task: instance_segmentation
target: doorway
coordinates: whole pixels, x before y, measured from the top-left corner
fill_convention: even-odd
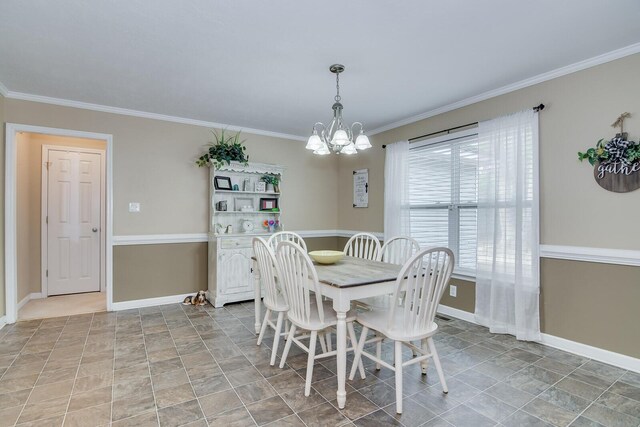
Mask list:
[[[5,247],[6,321],[12,323],[19,319],[50,317],[107,310],[111,308],[112,201],[111,152],[112,135],[23,125],[7,124],[7,142],[5,204]]]

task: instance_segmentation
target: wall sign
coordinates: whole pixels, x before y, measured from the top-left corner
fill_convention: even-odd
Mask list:
[[[368,169],[362,169],[358,170],[353,170],[353,208],[364,208],[368,207]]]
[[[601,187],[609,191],[618,192],[629,192],[640,188],[640,143],[627,140],[627,134],[623,130],[624,119],[629,118],[630,114],[626,112],[617,118],[611,127],[620,127],[620,133],[610,140],[601,139],[594,148],[589,148],[585,153],[579,152],[578,157],[580,161],[587,159],[594,168],[594,178]]]

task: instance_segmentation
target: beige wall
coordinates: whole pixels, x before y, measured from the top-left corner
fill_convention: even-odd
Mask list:
[[[113,301],[117,302],[196,292],[207,289],[207,243],[186,243],[180,244],[141,245],[121,246],[114,247],[113,256],[114,273],[113,278],[114,285],[113,296]]]
[[[203,151],[211,135],[208,128],[202,127],[11,99],[6,99],[6,122],[18,123],[113,134],[114,235],[170,234],[177,233],[201,233],[207,231],[208,203],[208,169],[195,167],[194,161]],[[244,134],[250,161],[281,164],[286,168],[283,180],[283,222],[288,229],[335,229],[337,225],[336,197],[337,177],[337,158],[330,156],[310,156],[304,142],[249,134]],[[141,212],[136,214],[128,212],[128,202],[141,202]]]
[[[0,94],[0,195],[2,196],[0,199],[0,317],[5,316],[5,287],[4,258],[4,211],[5,207],[4,202],[5,199],[4,194],[5,159],[5,98]]]
[[[115,246],[113,254],[114,272],[114,292],[113,301],[117,302],[183,294],[207,289],[207,243],[187,243],[179,244],[138,245]],[[326,249],[336,249],[337,238],[333,237],[305,239],[309,250]]]
[[[98,140],[66,137],[28,133],[19,133],[17,140],[17,162],[18,166],[17,187],[17,232],[18,270],[17,274],[18,288],[18,302],[31,293],[41,293],[41,213],[42,169],[43,165],[42,152],[43,145],[78,147],[97,149],[106,149],[106,142]]]
[[[637,191],[623,194],[609,192],[599,187],[593,178],[593,168],[577,160],[577,152],[592,146],[601,138],[613,137],[615,130],[609,126],[622,112],[629,111],[634,116],[625,122],[625,129],[635,141],[640,137],[640,80],[637,72],[640,68],[640,54],[631,56],[500,96],[376,135],[371,138],[373,148],[356,156],[339,158],[339,181],[349,184],[338,187],[339,229],[383,231],[383,194],[384,152],[381,145],[530,108],[542,102],[547,106],[540,114],[540,180],[541,202],[541,240],[542,244],[640,250],[640,241],[628,229],[640,210],[640,198]],[[352,208],[352,169],[369,168],[370,190],[369,208],[359,209]],[[616,218],[599,227],[602,220]]]
[[[540,114],[540,162],[541,244],[640,250],[640,241],[634,225],[640,211],[640,190],[623,194],[605,191],[594,181],[592,167],[577,160],[577,152],[592,146],[601,138],[609,138],[616,132],[609,126],[622,112],[629,111],[634,116],[625,122],[625,129],[633,140],[640,138],[640,81],[637,76],[640,65],[640,53],[497,97],[376,135],[371,138],[374,148],[352,157],[340,157],[339,162],[339,182],[349,182],[338,189],[339,229],[383,231],[384,152],[381,145],[530,108],[542,102],[547,106]],[[640,312],[636,308],[640,290],[640,267],[634,267],[544,259],[541,268],[541,319],[543,332],[636,357],[640,357],[640,338],[637,329],[629,326],[640,323]],[[368,209],[352,209],[352,169],[369,168],[370,192]],[[469,312],[475,311],[475,286],[473,282],[458,282],[458,298],[449,297],[445,292],[443,304]]]
[[[640,267],[625,266],[550,259],[543,259],[541,266],[541,329],[545,333],[635,357],[640,359],[640,312],[637,305],[640,300]]]
[[[208,231],[208,169],[196,167],[193,162],[204,151],[211,136],[208,128],[10,99],[6,101],[5,122],[113,134],[113,189],[114,235],[201,233]],[[282,221],[286,228],[292,230],[337,229],[336,193],[338,164],[336,158],[311,156],[304,148],[304,142],[249,134],[244,134],[250,161],[280,164],[284,166],[282,209]],[[206,287],[206,274],[186,273],[182,280],[175,280],[175,271],[183,271],[183,264],[194,257],[202,256],[199,245],[144,245],[114,248],[114,301],[179,294],[196,290]],[[19,269],[29,284],[20,291],[22,297],[31,292],[39,291],[39,222],[29,227],[29,233],[38,238],[20,258],[24,260]],[[40,210],[39,199],[33,201],[27,210],[38,219]],[[141,202],[141,213],[134,214],[128,212],[128,202]],[[40,173],[38,164],[28,164],[28,171],[36,175]],[[335,246],[335,238],[329,238],[317,245]],[[152,255],[160,257],[157,263],[151,263]]]

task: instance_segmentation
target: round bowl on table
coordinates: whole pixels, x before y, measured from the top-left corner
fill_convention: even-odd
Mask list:
[[[344,257],[344,251],[326,250],[319,250],[317,251],[312,251],[308,253],[311,258],[315,261],[320,264],[328,265],[333,264],[339,261]]]

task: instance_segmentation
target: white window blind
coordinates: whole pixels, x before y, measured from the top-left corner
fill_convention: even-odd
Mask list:
[[[454,253],[456,258],[456,271],[461,274],[475,275],[476,258],[477,220],[477,191],[478,140],[476,134],[432,144],[423,145],[411,149],[409,154],[410,172],[411,237],[417,240],[422,248],[437,245],[449,247]]]

